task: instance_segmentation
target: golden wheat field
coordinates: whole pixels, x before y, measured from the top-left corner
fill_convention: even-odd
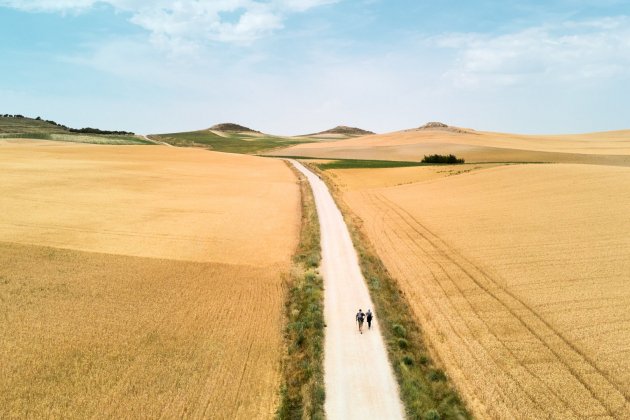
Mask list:
[[[551,162],[574,163],[594,163],[612,165],[630,166],[630,130],[568,135],[527,135],[479,131],[450,127],[443,129],[415,129],[377,135],[372,135],[337,141],[325,141],[298,145],[272,152],[269,154],[324,158],[418,161],[425,155],[453,153],[469,162]]]
[[[630,169],[621,167],[568,164],[530,165],[396,168],[390,169],[357,169],[328,171],[350,210],[360,218],[361,224],[391,274],[399,281],[432,348],[478,418],[618,418],[630,418],[630,240]]]
[[[282,162],[248,156],[154,146],[100,146],[28,141],[0,141],[0,414],[0,418],[161,418],[271,418],[278,400],[286,276],[299,232],[300,203],[298,186],[290,169]]]

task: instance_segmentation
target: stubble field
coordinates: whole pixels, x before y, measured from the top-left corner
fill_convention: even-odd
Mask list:
[[[627,274],[630,270],[630,219],[626,218],[630,202],[630,169],[610,166],[553,164],[549,165],[465,165],[457,168],[437,167],[333,170],[325,171],[340,188],[343,200],[362,221],[362,226],[390,272],[399,281],[434,352],[474,412],[479,418],[630,418],[630,293]]]
[[[37,418],[133,417],[256,418],[272,416],[277,404],[283,343],[282,330],[286,279],[299,230],[299,192],[293,173],[281,162],[245,156],[152,146],[99,146],[29,141],[0,141],[0,332],[0,417]]]

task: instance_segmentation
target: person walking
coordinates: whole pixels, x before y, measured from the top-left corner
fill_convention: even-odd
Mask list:
[[[370,309],[368,309],[366,313],[366,317],[368,325],[368,329],[371,329],[371,325],[373,317],[373,315]]]
[[[362,329],[365,317],[365,312],[364,314],[360,308],[358,312],[356,315],[356,320],[358,323],[358,327],[361,334],[362,334]]]

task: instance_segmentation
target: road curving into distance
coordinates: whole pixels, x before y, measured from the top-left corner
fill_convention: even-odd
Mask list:
[[[364,311],[374,309],[347,226],[326,185],[321,179],[298,162],[291,160],[292,164],[307,177],[314,194],[321,231],[322,260],[321,273],[324,279],[324,314],[326,325],[324,359],[324,371],[326,394],[325,410],[328,419],[386,419],[391,420],[404,418],[404,411],[391,365],[388,360],[383,338],[380,332],[377,312],[371,330],[367,331],[367,322],[362,335],[358,331],[354,316],[360,307]]]

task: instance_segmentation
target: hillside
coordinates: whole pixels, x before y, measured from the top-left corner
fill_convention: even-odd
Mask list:
[[[18,134],[20,135],[34,133],[42,134],[61,133],[69,133],[68,128],[53,121],[49,120],[44,120],[38,117],[34,119],[19,115],[13,116],[6,114],[0,117],[0,134],[4,135],[13,134]]]
[[[238,124],[232,123],[221,123],[212,126],[208,129],[212,131],[231,132],[243,132],[260,133],[260,132]]]
[[[420,161],[424,155],[437,154],[454,154],[471,162],[541,162],[594,163],[630,166],[630,130],[579,134],[557,135],[529,135],[479,131],[448,126],[441,123],[430,123],[418,128],[383,134],[332,141],[324,141],[296,146],[275,152],[280,155],[329,158],[410,161]]]
[[[229,123],[224,123],[215,125],[209,129],[196,131],[159,134],[151,134],[150,138],[158,141],[163,142],[180,147],[200,147],[215,151],[232,153],[249,154],[256,154],[285,148],[290,146],[308,143],[315,140],[304,138],[290,138],[265,134],[237,124]]]
[[[116,144],[121,145],[132,144],[152,144],[152,142],[146,140],[135,136],[134,133],[123,131],[115,131],[103,130],[89,127],[78,129],[68,127],[51,120],[46,120],[39,117],[35,118],[31,118],[20,115],[15,115],[5,114],[0,117],[0,139],[22,139],[45,140],[61,141],[79,143],[104,144]]]
[[[316,133],[305,135],[301,137],[313,137],[318,138],[327,137],[331,138],[338,137],[348,138],[375,134],[374,132],[366,130],[360,128],[345,126],[338,126],[331,129]]]

